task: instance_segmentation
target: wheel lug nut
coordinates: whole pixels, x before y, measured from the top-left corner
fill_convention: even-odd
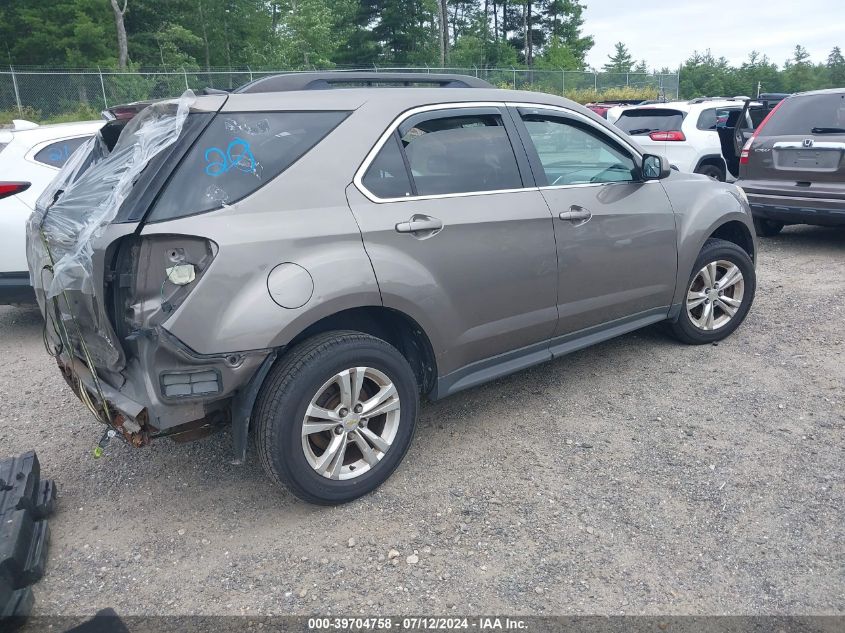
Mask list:
[[[341,410],[340,408],[339,415],[341,417],[345,417],[347,416],[349,412],[346,408],[342,408]]]
[[[368,420],[366,418],[362,418],[359,423],[360,426],[362,427],[366,427],[367,425]]]
[[[361,413],[363,409],[362,405],[360,404],[356,404],[354,408],[355,413]]]
[[[344,431],[343,426],[339,425],[335,427],[334,431],[336,435],[341,435],[343,432]]]

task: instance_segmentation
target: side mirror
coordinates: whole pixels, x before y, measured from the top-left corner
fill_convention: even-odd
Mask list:
[[[643,180],[656,180],[665,178],[669,176],[671,172],[671,166],[666,157],[661,155],[645,154],[643,156],[641,170]]]

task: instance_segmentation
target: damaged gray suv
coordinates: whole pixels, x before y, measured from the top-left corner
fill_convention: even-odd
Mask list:
[[[421,395],[434,400],[662,320],[680,340],[691,344],[718,342],[736,329],[749,311],[755,290],[753,225],[745,195],[735,186],[672,170],[663,157],[647,155],[626,135],[576,103],[550,95],[496,89],[474,78],[446,75],[317,73],[266,77],[227,94],[214,93],[118,110],[99,135],[75,154],[40,200],[30,221],[27,240],[31,277],[45,321],[45,341],[71,387],[97,418],[135,447],[159,438],[192,439],[222,428],[231,428],[236,462],[245,460],[250,427],[268,476],[305,500],[323,504],[345,503],[374,489],[396,469],[411,443]]]

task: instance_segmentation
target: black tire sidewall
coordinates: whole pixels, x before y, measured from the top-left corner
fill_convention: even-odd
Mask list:
[[[683,293],[681,311],[677,321],[674,325],[679,334],[686,342],[694,344],[705,344],[722,340],[734,332],[743,322],[752,306],[756,290],[756,274],[753,262],[745,251],[735,244],[715,239],[713,242],[706,244],[696,260]],[[686,298],[691,284],[696,275],[706,264],[718,260],[727,260],[740,267],[745,283],[743,302],[737,313],[728,324],[717,330],[708,332],[700,329],[691,322],[686,307]]]
[[[712,173],[715,177],[714,179],[720,182],[724,182],[726,178],[724,171],[718,167],[714,165],[704,165],[698,168],[696,173],[710,177]]]
[[[356,339],[334,347],[331,354],[324,354],[301,368],[287,385],[274,408],[266,413],[270,418],[264,422],[268,425],[269,455],[274,469],[297,495],[315,503],[330,504],[345,503],[372,491],[387,479],[398,466],[408,449],[414,434],[418,405],[418,391],[413,372],[398,350],[376,339],[371,342]],[[319,388],[338,372],[357,366],[373,367],[386,374],[396,387],[401,403],[400,421],[396,436],[385,456],[377,465],[361,476],[348,480],[330,480],[318,474],[307,461],[301,444],[301,428],[307,407]]]
[[[784,227],[784,223],[770,220],[763,218],[754,218],[754,225],[756,234],[761,237],[772,237],[780,233]]]

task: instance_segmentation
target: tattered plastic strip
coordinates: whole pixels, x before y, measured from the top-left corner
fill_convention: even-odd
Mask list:
[[[186,91],[178,101],[162,102],[144,109],[125,127],[110,153],[99,135],[79,148],[71,157],[37,202],[36,209],[29,221],[27,251],[32,285],[37,289],[43,289],[48,299],[70,290],[96,295],[93,280],[93,244],[107,225],[113,221],[137,179],[151,159],[174,143],[179,137],[195,97],[192,91]],[[52,275],[42,280],[41,272],[45,264],[52,262]]]

